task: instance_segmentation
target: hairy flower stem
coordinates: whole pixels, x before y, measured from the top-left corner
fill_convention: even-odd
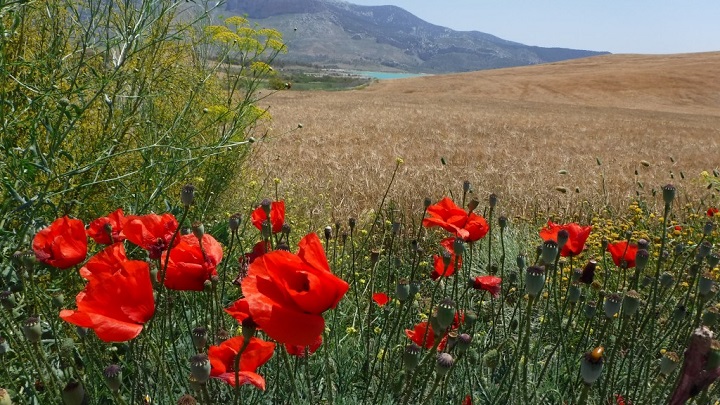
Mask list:
[[[526,311],[525,328],[523,339],[523,347],[522,351],[524,359],[522,362],[522,373],[523,371],[521,386],[522,384],[522,389],[523,397],[526,403],[530,403],[527,390],[528,381],[527,370],[528,372],[529,355],[530,351],[529,348],[530,338],[529,340],[531,321],[532,307],[535,296],[530,296],[528,300]]]
[[[592,385],[588,384],[584,384],[583,389],[577,403],[579,405],[583,405],[587,403],[589,391]]]
[[[236,355],[234,359],[233,369],[235,380],[235,399],[234,401],[235,405],[239,405],[241,402],[239,375],[240,362],[242,354],[247,347],[250,341],[250,337],[246,336],[240,349]],[[207,384],[203,384],[204,387]]]
[[[428,394],[421,403],[423,403],[427,404],[432,398],[436,390],[439,385],[440,381],[442,381],[442,376],[438,375],[436,375],[432,386]]]
[[[412,375],[409,381],[404,390],[405,394],[403,398],[402,405],[407,405],[412,393],[412,389],[414,382],[418,375],[423,369],[431,358],[431,354],[432,355],[437,353],[437,349],[440,343],[441,339],[436,339],[436,340],[433,346],[424,356],[421,360],[418,366],[412,371]]]
[[[328,404],[334,404],[334,395],[333,391],[334,389],[332,377],[332,370],[330,366],[330,344],[325,344],[323,348],[323,354],[325,369],[325,374],[326,384],[328,391]],[[326,330],[324,340],[328,342],[330,341],[330,337],[328,332]]]

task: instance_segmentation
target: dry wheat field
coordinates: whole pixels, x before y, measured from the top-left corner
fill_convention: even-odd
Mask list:
[[[639,193],[652,201],[652,190],[670,182],[697,201],[712,197],[698,177],[701,171],[719,167],[720,157],[720,52],[676,55],[611,55],[535,66],[384,81],[351,91],[284,91],[267,95],[260,104],[269,110],[274,119],[252,165],[265,179],[280,178],[285,193],[304,197],[304,207],[339,219],[361,214],[377,204],[389,181],[398,158],[404,159],[388,197],[407,207],[420,209],[424,196],[438,200],[444,193],[458,192],[463,180],[469,180],[481,201],[492,191],[499,196],[508,215],[528,215],[539,210],[571,215],[581,207],[623,206]]]

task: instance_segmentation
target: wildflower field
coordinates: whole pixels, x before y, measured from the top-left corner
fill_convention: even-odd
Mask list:
[[[322,151],[311,133],[326,125],[349,129],[361,138],[376,130],[393,136],[392,120],[366,118],[362,126],[351,113],[331,121],[302,99],[340,94],[268,93],[273,58],[285,49],[280,33],[236,17],[219,20],[215,2],[140,1],[126,2],[0,2],[1,139],[0,270],[0,404],[28,404],[710,404],[720,399],[720,343],[715,338],[720,325],[718,236],[720,177],[716,161],[701,158],[717,151],[717,142],[702,138],[716,130],[720,114],[711,102],[666,103],[657,95],[654,110],[626,111],[619,107],[584,105],[570,120],[576,126],[584,115],[593,133],[615,113],[631,128],[634,118],[671,145],[644,146],[626,162],[621,149],[570,159],[575,147],[542,140],[560,137],[562,109],[546,102],[517,125],[528,100],[505,104],[517,121],[504,127],[494,117],[483,141],[509,158],[528,151],[492,137],[532,140],[517,128],[536,126],[539,112],[552,113],[557,126],[543,124],[534,160],[556,155],[559,162],[526,168],[534,173],[530,182],[514,181],[525,172],[500,165],[485,179],[468,159],[435,149],[448,147],[417,124],[418,142],[382,148],[382,159],[363,148],[335,156],[350,157],[350,167]],[[434,120],[447,121],[448,141],[455,146],[459,126],[477,129],[466,117],[439,114]],[[672,138],[668,131],[680,128],[704,141],[691,144]],[[362,99],[384,91],[374,85],[341,94]],[[305,106],[317,122],[297,123]],[[405,118],[393,121],[407,134],[413,131]],[[597,103],[612,103],[609,97],[588,97]],[[543,152],[548,142],[557,154]],[[277,105],[278,121],[269,119]],[[645,125],[661,116],[662,124]]]

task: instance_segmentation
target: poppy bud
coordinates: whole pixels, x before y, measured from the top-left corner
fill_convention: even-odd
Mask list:
[[[419,359],[420,348],[417,344],[413,343],[409,343],[411,344],[407,345],[403,353],[403,365],[405,369],[409,371],[414,370],[418,366],[420,358]]]
[[[202,351],[205,347],[207,343],[207,329],[204,327],[197,327],[192,330],[191,336],[192,334],[192,340],[195,347],[198,351]]]
[[[635,314],[639,308],[640,302],[640,295],[634,290],[629,290],[623,298],[623,303],[622,308],[623,314],[627,316],[631,316]]]
[[[665,352],[662,357],[660,361],[660,374],[666,376],[670,375],[676,368],[679,363],[680,359],[678,355],[674,352]]]
[[[483,357],[483,361],[488,368],[493,369],[498,365],[499,360],[500,356],[498,351],[496,349],[492,349],[488,351],[487,351]]]
[[[712,290],[714,283],[711,273],[707,272],[700,277],[698,284],[698,291],[701,297],[705,298]]]
[[[432,201],[429,197],[425,197],[423,203],[424,208],[425,210],[432,205]]]
[[[469,180],[465,180],[463,183],[463,192],[465,193],[469,192],[470,188],[470,182]]]
[[[38,317],[30,317],[26,319],[23,325],[23,332],[27,340],[32,343],[36,343],[40,341],[42,333],[40,322]]]
[[[609,245],[609,241],[606,239],[602,239],[601,243],[601,247],[602,251],[607,251],[607,249]]]
[[[72,379],[65,387],[62,392],[62,398],[65,405],[80,405],[86,403],[85,398],[85,392],[83,387],[81,383]]]
[[[181,193],[181,201],[183,205],[187,208],[191,205],[193,204],[194,198],[195,187],[191,184],[187,184],[182,188]]]
[[[114,364],[108,366],[104,369],[103,374],[106,383],[110,389],[114,392],[118,392],[121,385],[121,379],[122,381],[121,372],[121,366]]]
[[[603,366],[603,347],[598,347],[584,355],[581,361],[581,376],[585,384],[591,385],[598,380],[601,375]]]
[[[467,207],[469,212],[473,212],[478,206],[479,205],[479,201],[477,199],[473,198],[468,204]]]
[[[702,324],[706,326],[711,329],[715,326],[718,321],[720,314],[718,308],[714,307],[708,307],[704,312],[702,316]]]
[[[471,343],[471,339],[472,339],[470,335],[466,333],[463,333],[458,336],[457,344],[458,352],[462,353],[466,352],[468,348],[469,348]]]
[[[326,244],[332,237],[332,229],[330,226],[326,226],[324,229],[324,236],[326,240]]]
[[[597,265],[597,262],[594,260],[589,260],[585,267],[583,268],[581,276],[579,280],[581,282],[588,285],[592,284],[594,280],[594,276]]]
[[[454,359],[450,354],[446,353],[442,353],[437,356],[436,371],[437,375],[442,377],[447,374],[447,373],[454,364]]]
[[[544,267],[532,266],[527,268],[526,275],[526,293],[532,297],[536,297],[540,293],[544,286],[545,282],[545,271]]]
[[[354,217],[350,217],[352,218],[349,218],[348,223],[350,230],[351,234],[354,230],[356,225],[356,220]]]
[[[671,184],[666,184],[668,185],[663,186],[662,190],[663,192],[663,199],[665,203],[666,207],[669,207],[672,203],[675,197],[676,192],[676,188]]]
[[[230,216],[228,223],[229,229],[233,232],[237,232],[240,226],[241,222],[241,214],[237,213]]]
[[[465,323],[468,327],[469,328],[473,328],[473,327],[476,322],[478,318],[478,317],[477,313],[471,310],[467,310],[466,312],[465,310]]]
[[[586,318],[591,319],[595,316],[597,308],[597,303],[594,301],[590,301],[585,304],[584,310],[584,314]]]
[[[498,198],[496,194],[495,193],[491,193],[488,200],[490,208],[492,208],[496,207],[498,200]]]
[[[643,238],[642,238],[637,241],[637,245],[638,249],[643,249],[648,250],[649,248],[649,241]]]
[[[398,301],[403,302],[407,300],[410,296],[410,287],[406,279],[400,279],[396,286],[396,297]]]
[[[581,294],[581,290],[580,289],[577,285],[574,284],[569,287],[568,292],[568,302],[572,304],[574,304],[578,302],[580,298]]]
[[[436,314],[437,322],[440,327],[440,331],[437,332],[446,330],[452,323],[454,319],[456,309],[454,301],[448,298],[446,298],[438,305]]]
[[[660,284],[663,288],[667,288],[671,287],[674,283],[674,277],[671,273],[667,272],[663,272],[660,276],[659,278]]]
[[[205,383],[209,379],[210,375],[211,365],[209,360],[207,354],[202,353],[194,355],[190,359],[190,366],[191,374],[200,384]]]
[[[265,213],[268,219],[270,219],[272,202],[269,198],[265,198],[261,201],[260,205],[262,209]]]
[[[621,305],[621,298],[619,294],[613,293],[606,298],[604,302],[604,310],[606,318],[612,318],[619,312]]]

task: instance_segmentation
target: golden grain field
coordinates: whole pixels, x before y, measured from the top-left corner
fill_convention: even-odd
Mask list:
[[[404,160],[389,197],[410,209],[420,209],[424,197],[429,196],[435,201],[448,192],[459,193],[463,180],[469,180],[482,202],[491,191],[499,195],[503,212],[510,216],[527,215],[537,210],[574,214],[584,202],[596,209],[606,203],[620,208],[638,193],[652,200],[652,190],[672,181],[683,195],[693,196],[697,205],[709,203],[710,193],[699,179],[700,172],[720,166],[720,52],[676,55],[610,55],[550,64],[458,74],[383,81],[358,90],[335,92],[313,91],[283,91],[269,95],[260,102],[274,116],[267,136],[258,148],[252,167],[266,179],[281,178],[281,194],[294,196],[296,203],[317,214],[342,220],[351,215],[361,215],[377,204],[387,185],[398,157]]]

